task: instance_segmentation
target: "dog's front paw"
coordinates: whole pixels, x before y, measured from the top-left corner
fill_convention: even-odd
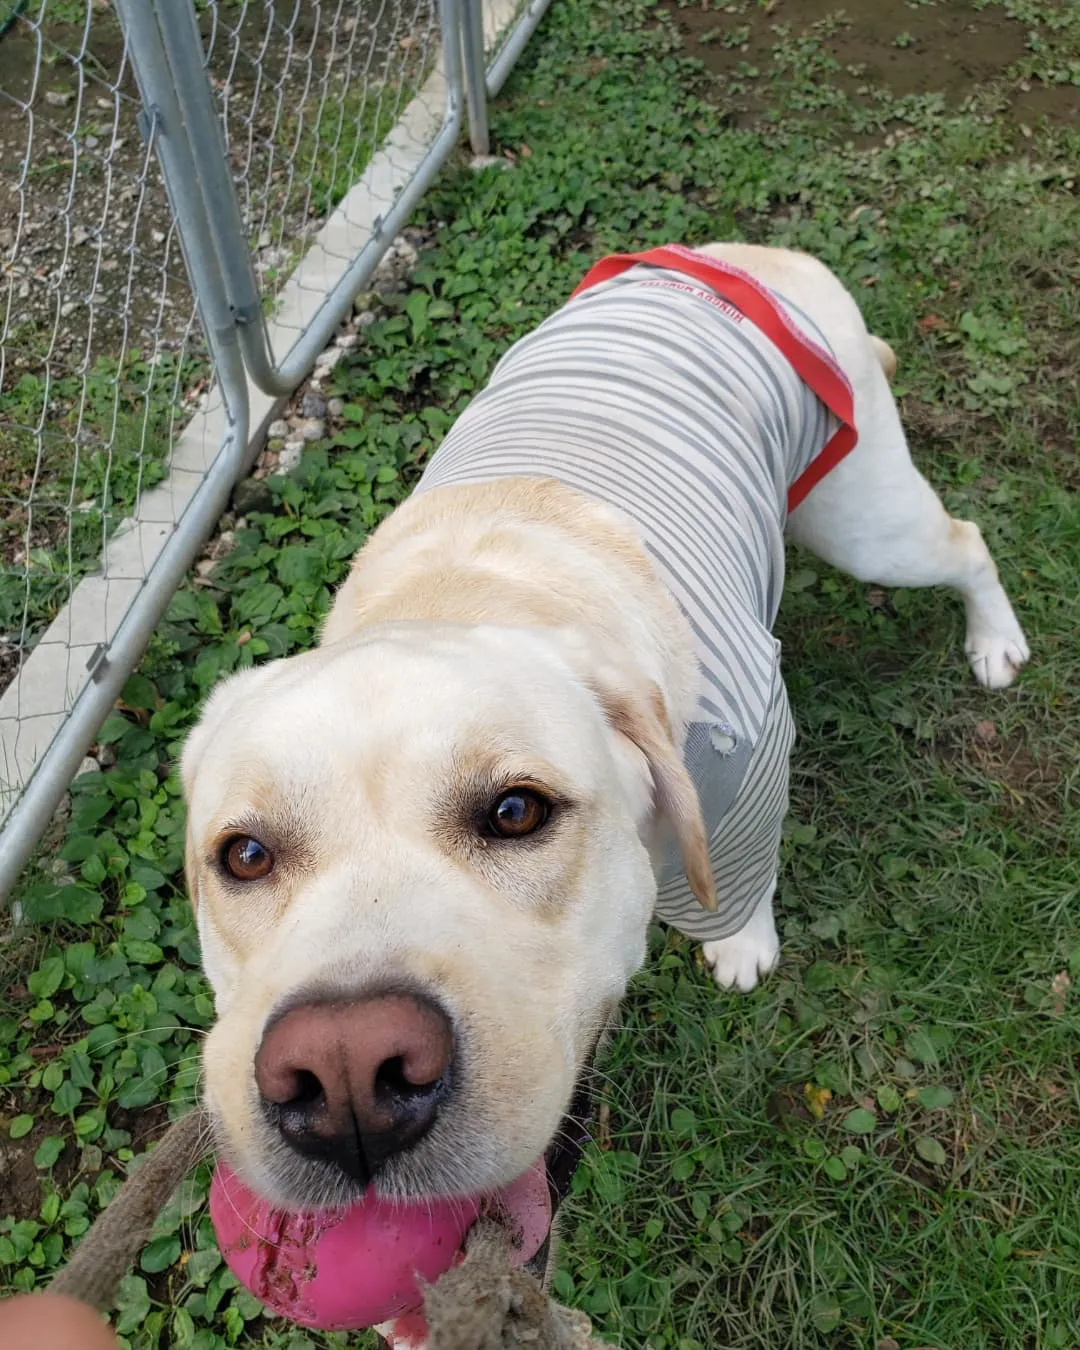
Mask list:
[[[1029,647],[1019,625],[1014,621],[1006,631],[969,633],[965,645],[965,650],[976,678],[980,684],[991,689],[1002,689],[1010,685],[1029,658]]]
[[[742,931],[728,938],[703,943],[702,952],[712,971],[717,984],[724,989],[735,988],[743,992],[751,991],[760,980],[775,968],[779,957],[779,940],[770,912],[765,925],[756,914]]]

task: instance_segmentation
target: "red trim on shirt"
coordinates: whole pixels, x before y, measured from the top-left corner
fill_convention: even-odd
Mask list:
[[[592,286],[608,281],[635,265],[648,264],[690,275],[739,309],[770,339],[823,404],[840,421],[840,427],[788,490],[788,512],[795,509],[819,481],[857,445],[852,387],[837,363],[825,350],[797,328],[766,287],[745,271],[677,244],[652,249],[636,254],[612,255],[595,264],[572,294],[571,300]]]

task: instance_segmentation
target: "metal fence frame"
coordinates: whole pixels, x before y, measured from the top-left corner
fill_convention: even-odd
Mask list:
[[[549,6],[551,0],[439,0],[445,104],[441,127],[388,211],[374,221],[369,237],[322,300],[317,312],[285,354],[274,354],[263,314],[262,300],[209,80],[193,0],[114,0],[142,101],[141,130],[158,158],[224,407],[225,421],[219,448],[142,579],[143,583],[107,641],[94,649],[83,684],[0,828],[0,899],[10,893],[169,602],[228,503],[232,489],[248,467],[266,421],[266,399],[258,417],[251,411],[258,391],[279,401],[292,394],[311,370],[363,286],[457,144],[466,119],[473,153],[489,154],[487,101],[497,94]]]

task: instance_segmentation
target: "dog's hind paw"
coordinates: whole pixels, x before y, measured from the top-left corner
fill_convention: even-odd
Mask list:
[[[748,992],[776,967],[779,957],[779,941],[771,913],[771,903],[758,908],[742,930],[728,938],[703,943],[702,952],[712,971],[716,983],[722,988]]]

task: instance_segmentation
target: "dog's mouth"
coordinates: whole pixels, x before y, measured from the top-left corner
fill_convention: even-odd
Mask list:
[[[458,1258],[474,1220],[485,1213],[501,1220],[511,1238],[512,1259],[542,1280],[545,1275],[554,1215],[567,1194],[589,1133],[591,1094],[582,1081],[548,1149],[520,1178],[497,1191],[444,1201],[408,1203],[381,1200],[373,1190],[347,1209],[297,1212],[276,1208],[249,1191],[225,1166],[219,1166],[211,1193],[211,1214],[223,1256],[242,1282],[276,1313],[302,1325],[325,1330],[351,1330],[378,1324],[395,1350],[419,1350],[426,1342],[426,1328],[420,1308],[422,1284],[435,1282]]]
[[[514,1185],[497,1194],[494,1208],[500,1209],[511,1230],[524,1234],[543,1231],[542,1241],[521,1265],[539,1281],[544,1282],[547,1270],[553,1223],[559,1207],[566,1197],[589,1135],[592,1112],[592,1096],[583,1082],[578,1088],[551,1144],[532,1171],[542,1175],[546,1190]],[[387,1339],[380,1341],[385,1350],[426,1350],[428,1330],[423,1311],[412,1311],[383,1325],[380,1329]]]

